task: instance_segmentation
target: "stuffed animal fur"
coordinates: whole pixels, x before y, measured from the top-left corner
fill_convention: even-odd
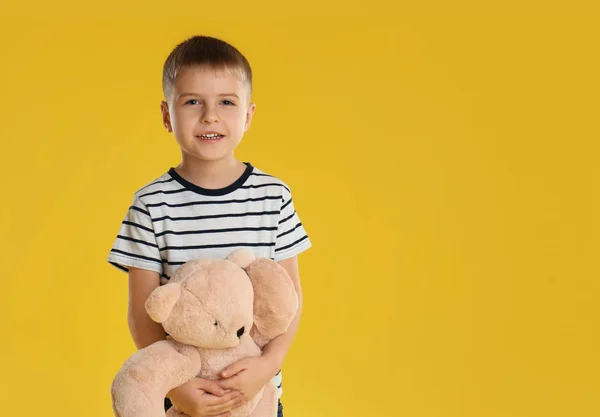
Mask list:
[[[169,336],[168,340],[160,341],[136,352],[126,361],[117,374],[111,386],[113,410],[116,417],[165,417],[164,399],[168,392],[196,377],[219,379],[220,372],[230,364],[245,357],[260,355],[263,347],[274,338],[286,331],[296,314],[298,306],[298,297],[290,277],[282,266],[267,258],[256,258],[248,249],[232,251],[226,259],[209,259],[189,261],[177,269],[168,283],[159,287],[152,292],[145,305],[149,316],[155,321],[162,324]],[[256,396],[232,411],[232,417],[275,417],[277,413],[276,387],[269,382]],[[166,413],[166,417],[185,417],[173,407]]]

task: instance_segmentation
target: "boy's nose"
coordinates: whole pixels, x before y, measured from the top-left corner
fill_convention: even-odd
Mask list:
[[[204,123],[213,123],[218,121],[218,118],[217,113],[215,110],[207,108],[205,112],[203,113],[201,117],[201,121]]]
[[[219,120],[218,119],[217,117],[203,117],[201,121],[203,122],[201,123],[215,123]]]

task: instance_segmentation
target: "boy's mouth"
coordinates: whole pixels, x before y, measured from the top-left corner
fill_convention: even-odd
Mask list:
[[[204,140],[216,140],[220,139],[224,137],[224,135],[217,133],[205,133],[207,134],[196,135],[197,138]]]

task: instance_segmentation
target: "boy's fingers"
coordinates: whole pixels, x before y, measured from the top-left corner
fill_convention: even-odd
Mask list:
[[[224,378],[228,378],[240,372],[246,368],[247,363],[246,359],[242,359],[232,364],[227,367],[221,372],[221,376]]]
[[[214,381],[206,379],[198,378],[196,380],[196,387],[212,394],[220,397],[225,395],[225,390],[218,384]]]
[[[241,375],[237,374],[236,375],[228,379],[219,381],[219,386],[225,390],[229,389],[233,389],[237,386],[240,376]]]
[[[202,414],[206,416],[217,417],[230,417],[231,415],[230,411],[223,413],[219,411],[209,411],[205,413],[207,414]]]
[[[238,394],[238,395],[225,403],[217,405],[216,405],[210,410],[216,412],[223,411],[227,410],[228,411],[234,408],[243,402],[243,396]]]
[[[232,407],[232,409],[235,409],[239,407],[244,404],[245,400],[243,395],[240,395],[236,400],[235,398],[235,403]]]
[[[212,399],[211,400],[208,404],[211,408],[211,410],[224,409],[223,405],[228,403],[233,400],[237,398],[241,395],[240,393],[236,391],[231,391],[233,392],[228,393],[221,397],[219,397]]]
[[[222,408],[218,407],[220,408],[212,408],[207,411],[207,415],[209,415],[217,417],[227,416],[231,415],[231,407],[227,408]]]

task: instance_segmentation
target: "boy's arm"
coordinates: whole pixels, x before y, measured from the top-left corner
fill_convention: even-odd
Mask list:
[[[131,267],[129,270],[129,292],[128,319],[129,329],[132,337],[137,349],[142,349],[158,341],[166,339],[166,335],[162,325],[153,321],[146,312],[145,303],[150,295],[160,284],[160,278],[157,272]]]

